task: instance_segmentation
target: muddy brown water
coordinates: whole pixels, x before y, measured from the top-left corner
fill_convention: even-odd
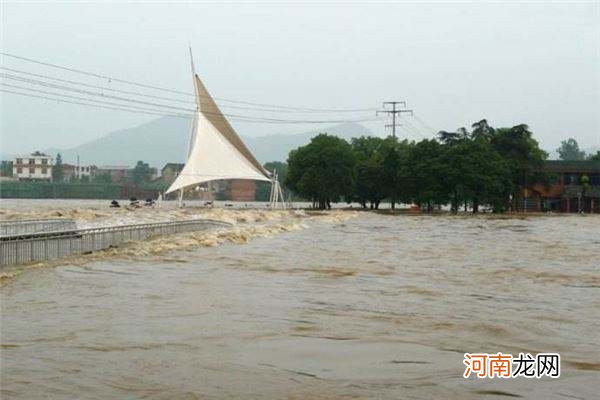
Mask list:
[[[482,217],[418,216],[391,216],[337,211],[325,216],[282,213],[273,217],[259,217],[249,209],[233,228],[209,234],[189,234],[163,238],[92,256],[14,269],[3,280],[1,290],[1,399],[177,399],[232,398],[254,399],[423,398],[521,398],[594,399],[600,389],[600,216],[542,216],[514,219]],[[562,357],[562,375],[559,379],[463,380],[463,352],[496,352],[559,352]]]

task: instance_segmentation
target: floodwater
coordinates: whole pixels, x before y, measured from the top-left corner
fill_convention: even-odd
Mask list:
[[[89,256],[13,269],[5,274],[1,289],[1,399],[201,399],[226,398],[261,399],[398,399],[402,398],[487,399],[518,397],[534,399],[594,399],[600,390],[600,215],[540,216],[514,218],[390,215],[343,211],[314,215],[301,212],[276,212],[245,210],[176,211],[109,211],[87,206],[70,215],[82,216],[81,225],[148,218],[171,218],[195,215],[228,218],[235,226],[216,232],[181,235],[157,239]],[[511,353],[559,352],[562,358],[560,379],[462,379],[464,352]]]

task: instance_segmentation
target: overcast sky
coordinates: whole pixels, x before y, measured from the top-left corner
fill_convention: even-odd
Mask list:
[[[191,92],[187,43],[192,45],[198,71],[213,96],[261,103],[328,108],[370,108],[388,100],[406,100],[417,116],[433,129],[455,129],[485,117],[494,127],[528,123],[545,149],[554,149],[566,137],[575,137],[582,147],[600,146],[600,2],[564,3],[431,3],[365,4],[353,3],[299,4],[232,4],[88,3],[84,4],[2,3],[1,7],[2,51],[97,73]],[[3,155],[53,147],[72,147],[118,129],[137,125],[156,117],[117,111],[102,110],[1,93],[1,151]],[[122,85],[2,57],[2,66],[116,88],[133,89]],[[239,133],[252,136],[305,131],[319,126],[234,123]],[[428,132],[418,121],[407,119],[407,123],[421,128],[418,133],[402,131],[401,136],[417,139]],[[334,119],[372,117],[371,112],[328,116]],[[377,134],[384,134],[382,121],[365,124]],[[270,117],[297,119],[305,115],[275,115]],[[237,114],[266,115],[252,110],[239,110]]]

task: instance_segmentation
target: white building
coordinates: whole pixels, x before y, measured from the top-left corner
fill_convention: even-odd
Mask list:
[[[53,157],[37,151],[29,155],[16,157],[13,160],[13,177],[22,180],[52,180],[52,168],[54,161]]]
[[[95,174],[97,167],[94,165],[88,165],[84,166],[75,166],[75,172],[76,176],[80,179],[83,177],[92,178]]]
[[[73,179],[79,179],[86,178],[91,180],[94,176],[98,167],[91,165],[84,166],[80,166],[69,164],[63,163],[61,167],[63,174],[63,180],[67,182],[71,181]]]

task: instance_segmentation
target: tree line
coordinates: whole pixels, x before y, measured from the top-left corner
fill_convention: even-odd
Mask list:
[[[470,208],[475,213],[485,206],[496,212],[521,209],[523,190],[536,183],[548,183],[548,177],[541,171],[548,154],[543,151],[527,125],[523,124],[507,128],[492,128],[485,119],[473,124],[470,129],[462,128],[452,131],[440,131],[435,139],[424,139],[420,141],[398,140],[394,138],[362,137],[349,141],[325,134],[314,137],[311,142],[290,152],[287,162],[288,166],[284,185],[302,198],[312,201],[315,207],[323,209],[330,208],[333,201],[358,202],[364,208],[377,209],[383,200],[387,198],[393,209],[397,203],[416,204],[423,209],[430,211],[442,205],[450,205],[452,211]]]
[[[580,150],[578,142],[573,138],[569,138],[569,139],[561,141],[561,145],[556,150],[561,160],[570,161],[582,161],[587,160],[596,161],[600,161],[600,150],[597,151],[596,154],[587,154],[584,150]]]

